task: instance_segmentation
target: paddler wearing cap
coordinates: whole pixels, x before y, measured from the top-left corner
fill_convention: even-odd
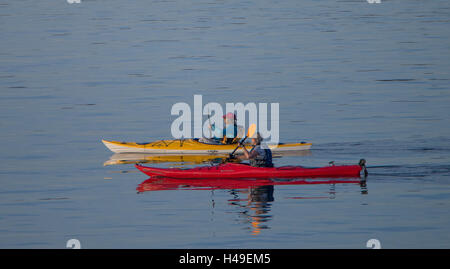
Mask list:
[[[224,122],[224,129],[219,128],[214,125],[210,126],[210,127],[213,132],[213,138],[216,140],[220,141],[224,144],[230,144],[234,143],[238,139],[237,135],[238,131],[236,114],[230,112],[223,116]]]
[[[244,160],[249,160],[251,166],[256,167],[273,167],[272,154],[271,150],[267,147],[261,147],[261,143],[263,139],[258,131],[255,137],[251,137],[251,143],[253,147],[249,152],[246,148],[245,145],[239,142],[239,146],[243,148],[243,155],[238,158]]]

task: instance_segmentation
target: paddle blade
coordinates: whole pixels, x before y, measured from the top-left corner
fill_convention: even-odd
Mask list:
[[[256,131],[256,124],[251,124],[249,128],[247,133],[247,137],[253,137],[255,135]]]

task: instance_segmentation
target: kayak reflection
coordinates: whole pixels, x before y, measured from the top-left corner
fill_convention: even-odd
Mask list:
[[[159,177],[150,178],[141,183],[137,188],[138,192],[170,190],[205,190],[228,189],[243,189],[254,188],[264,186],[287,185],[304,185],[327,184],[361,184],[361,179],[304,179],[306,178],[298,179],[251,179],[216,179],[218,178],[210,179],[183,179]]]
[[[329,185],[329,196],[295,197],[286,197],[289,199],[334,199],[336,194],[335,189],[336,184],[348,184],[359,185],[361,188],[361,194],[367,194],[367,188],[365,179],[360,179],[350,178],[346,179],[342,178],[336,179],[331,178],[323,179],[244,179],[180,179],[159,177],[157,178],[150,178],[138,185],[137,189],[138,193],[153,191],[176,190],[211,190],[212,194],[216,190],[227,190],[232,197],[228,199],[229,205],[237,208],[238,212],[238,221],[246,225],[246,228],[250,230],[252,235],[256,235],[260,234],[262,230],[270,228],[268,222],[273,218],[270,213],[272,205],[274,201],[274,185]],[[213,208],[215,203],[213,198]]]
[[[111,156],[110,159],[104,162],[104,166],[113,165],[125,164],[148,163],[177,163],[181,165],[185,165],[200,164],[210,163],[217,164],[223,162],[228,156],[228,154],[212,154],[206,155],[194,154],[188,155],[156,154],[134,153],[116,153]],[[294,151],[274,153],[273,156],[275,158],[286,156],[311,156],[311,150],[300,150],[298,151]],[[238,162],[238,159],[232,160]]]
[[[189,164],[219,163],[226,159],[229,155],[160,155],[150,154],[128,153],[117,153],[112,155],[108,161],[104,162],[104,166],[112,165],[125,164],[148,163],[179,163],[182,165]]]

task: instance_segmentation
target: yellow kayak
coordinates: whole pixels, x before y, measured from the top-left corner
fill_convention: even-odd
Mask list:
[[[113,152],[118,153],[144,153],[167,154],[227,154],[232,152],[237,146],[237,144],[213,144],[201,142],[197,139],[158,140],[154,142],[144,143],[128,142],[110,141],[102,139],[102,141],[105,146]],[[301,142],[299,143],[282,143],[275,145],[268,145],[274,153],[279,152],[283,152],[305,150],[309,150],[313,144],[309,143]],[[236,152],[238,153],[242,151],[240,147]],[[247,145],[251,148],[250,144]]]

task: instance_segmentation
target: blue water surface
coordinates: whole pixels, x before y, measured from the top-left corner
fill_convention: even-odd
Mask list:
[[[82,0],[80,4],[69,4],[66,0],[14,1],[1,0],[0,5],[0,248],[65,248],[67,240],[74,238],[80,240],[82,248],[365,248],[369,238],[379,239],[383,248],[450,248],[450,31],[450,5],[449,1],[382,0],[380,4],[369,4],[366,0],[344,1],[261,1],[164,1]],[[344,183],[294,185],[276,185],[271,188],[218,189],[186,187],[139,191],[139,185],[149,178],[136,170],[132,163],[103,166],[113,154],[101,144],[101,139],[143,142],[171,138],[170,126],[175,118],[169,111],[177,101],[193,105],[194,94],[202,94],[204,103],[280,103],[280,138],[282,142],[312,141],[313,147],[309,154],[274,158],[275,165],[325,166],[330,161],[340,164],[356,164],[361,157],[367,159],[369,176],[364,184]],[[153,163],[159,167],[177,166],[181,163]]]

